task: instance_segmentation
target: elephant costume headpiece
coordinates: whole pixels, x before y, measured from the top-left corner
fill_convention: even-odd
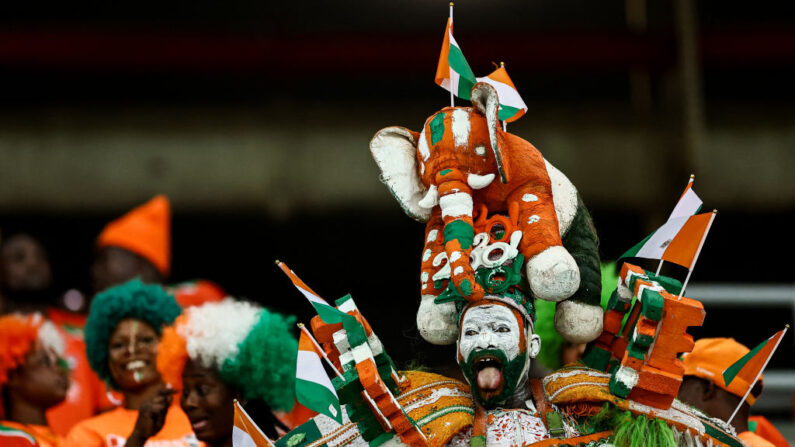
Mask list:
[[[487,83],[477,83],[471,93],[472,107],[447,107],[430,116],[419,133],[397,126],[381,129],[370,142],[371,152],[381,171],[381,179],[409,216],[421,222],[427,222],[420,279],[422,299],[417,317],[418,329],[427,341],[437,344],[455,343],[458,333],[455,304],[437,301],[438,297],[453,293],[473,302],[482,299],[486,292],[476,277],[478,268],[492,268],[521,253],[526,261],[524,273],[531,297],[558,302],[555,323],[558,332],[572,342],[582,343],[595,339],[601,331],[603,314],[599,302],[601,288],[597,238],[590,217],[576,189],[566,176],[544,159],[532,144],[501,129],[498,119],[499,101],[495,89]]]

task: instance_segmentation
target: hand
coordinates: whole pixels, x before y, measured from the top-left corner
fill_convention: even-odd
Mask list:
[[[157,394],[143,402],[141,405],[134,429],[127,441],[124,447],[142,447],[148,439],[160,431],[163,427],[168,409],[172,402],[172,396],[176,391],[172,389],[164,389],[159,390]]]

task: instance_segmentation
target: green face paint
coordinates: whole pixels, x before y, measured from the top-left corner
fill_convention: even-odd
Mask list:
[[[473,351],[468,358],[463,364],[459,364],[466,379],[470,384],[473,397],[485,408],[489,409],[503,404],[513,395],[520,380],[525,364],[526,357],[525,351],[521,351],[513,360],[508,361],[506,355],[502,350],[494,349]],[[478,360],[485,357],[493,357],[497,358],[502,366],[501,372],[503,376],[504,385],[500,393],[487,399],[483,395],[477,384],[477,372],[476,365]]]
[[[444,114],[440,113],[433,118],[429,125],[431,132],[431,144],[434,145],[443,139],[445,129],[444,122]]]

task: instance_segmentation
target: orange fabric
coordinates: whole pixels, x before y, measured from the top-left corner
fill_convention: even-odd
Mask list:
[[[170,217],[171,213],[169,200],[164,195],[157,195],[148,202],[132,210],[118,219],[107,224],[99,236],[97,242],[98,247],[114,246],[126,249],[139,255],[150,261],[164,275],[168,275],[170,268],[171,256]]]
[[[61,447],[62,443],[62,439],[54,433],[50,428],[46,426],[27,424],[23,424],[11,421],[2,421],[0,424],[6,427],[24,431],[33,436],[40,447]]]
[[[7,373],[23,364],[28,353],[38,338],[38,330],[41,323],[41,319],[36,320],[31,316],[9,315],[0,317],[0,388],[8,381]]]
[[[83,421],[75,426],[64,440],[63,447],[121,447],[125,445],[126,439],[132,432],[139,412],[119,407],[113,410]],[[195,445],[197,442],[187,417],[180,408],[178,404],[173,404],[168,411],[163,429],[145,443],[145,447],[171,447]]]
[[[48,423],[55,433],[64,437],[74,425],[83,420],[91,417],[99,411],[111,408],[116,405],[108,398],[108,391],[105,385],[90,368],[85,352],[85,345],[82,332],[86,317],[82,315],[50,308],[48,312],[48,318],[55,324],[65,343],[65,351],[63,356],[70,368],[70,384],[65,401],[47,411]],[[118,394],[114,399],[119,399]]]
[[[750,416],[748,421],[757,424],[754,433],[770,442],[777,447],[789,447],[789,444],[782,434],[778,430],[768,419],[762,416]]]
[[[689,218],[673,239],[663,254],[662,259],[685,267],[692,268],[693,261],[706,231],[714,217],[714,213],[709,212],[695,215]]]
[[[741,398],[752,384],[747,380],[739,375],[732,380],[730,386],[726,386],[723,377],[723,371],[749,352],[748,348],[731,338],[704,338],[695,342],[693,350],[688,354],[683,356],[683,362],[685,369],[684,374],[699,377],[711,381],[721,388]],[[747,399],[748,405],[753,406],[757,397],[750,393]],[[760,385],[763,381],[760,376]]]
[[[452,33],[452,18],[448,18],[445,31],[443,42],[435,76],[435,83],[441,86],[444,80],[450,78],[449,69],[449,56],[450,36]]]
[[[738,438],[744,442],[750,447],[775,447],[775,445],[763,438],[750,431],[746,431],[738,434]]]

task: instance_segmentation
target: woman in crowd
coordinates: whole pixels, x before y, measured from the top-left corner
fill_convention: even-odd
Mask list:
[[[0,423],[0,445],[9,445],[13,442],[19,443],[33,441],[28,445],[38,445],[42,447],[59,447],[61,442],[48,425],[46,417],[46,410],[64,401],[69,386],[68,371],[63,361],[60,357],[64,349],[64,343],[53,323],[45,320],[38,314],[28,315],[13,314],[0,318],[0,385],[3,419]]]
[[[125,399],[123,405],[113,410],[83,421],[71,430],[64,443],[64,447],[88,447],[112,446],[141,447],[148,441],[169,441],[169,445],[197,446],[198,444],[185,415],[177,405],[172,405],[173,391],[164,386],[156,366],[156,359],[158,344],[163,327],[172,323],[181,311],[174,298],[157,285],[146,285],[135,279],[108,289],[94,297],[85,329],[86,349],[91,368],[113,388],[120,391]]]
[[[207,303],[201,306],[188,308],[173,326],[165,330],[156,361],[165,381],[176,389],[181,389],[181,404],[190,421],[198,439],[213,447],[232,447],[234,399],[245,405],[249,414],[266,435],[273,439],[278,437],[277,432],[287,428],[273,415],[272,410],[288,410],[293,406],[297,343],[292,333],[293,317],[285,317],[249,303],[228,298],[221,302]]]

